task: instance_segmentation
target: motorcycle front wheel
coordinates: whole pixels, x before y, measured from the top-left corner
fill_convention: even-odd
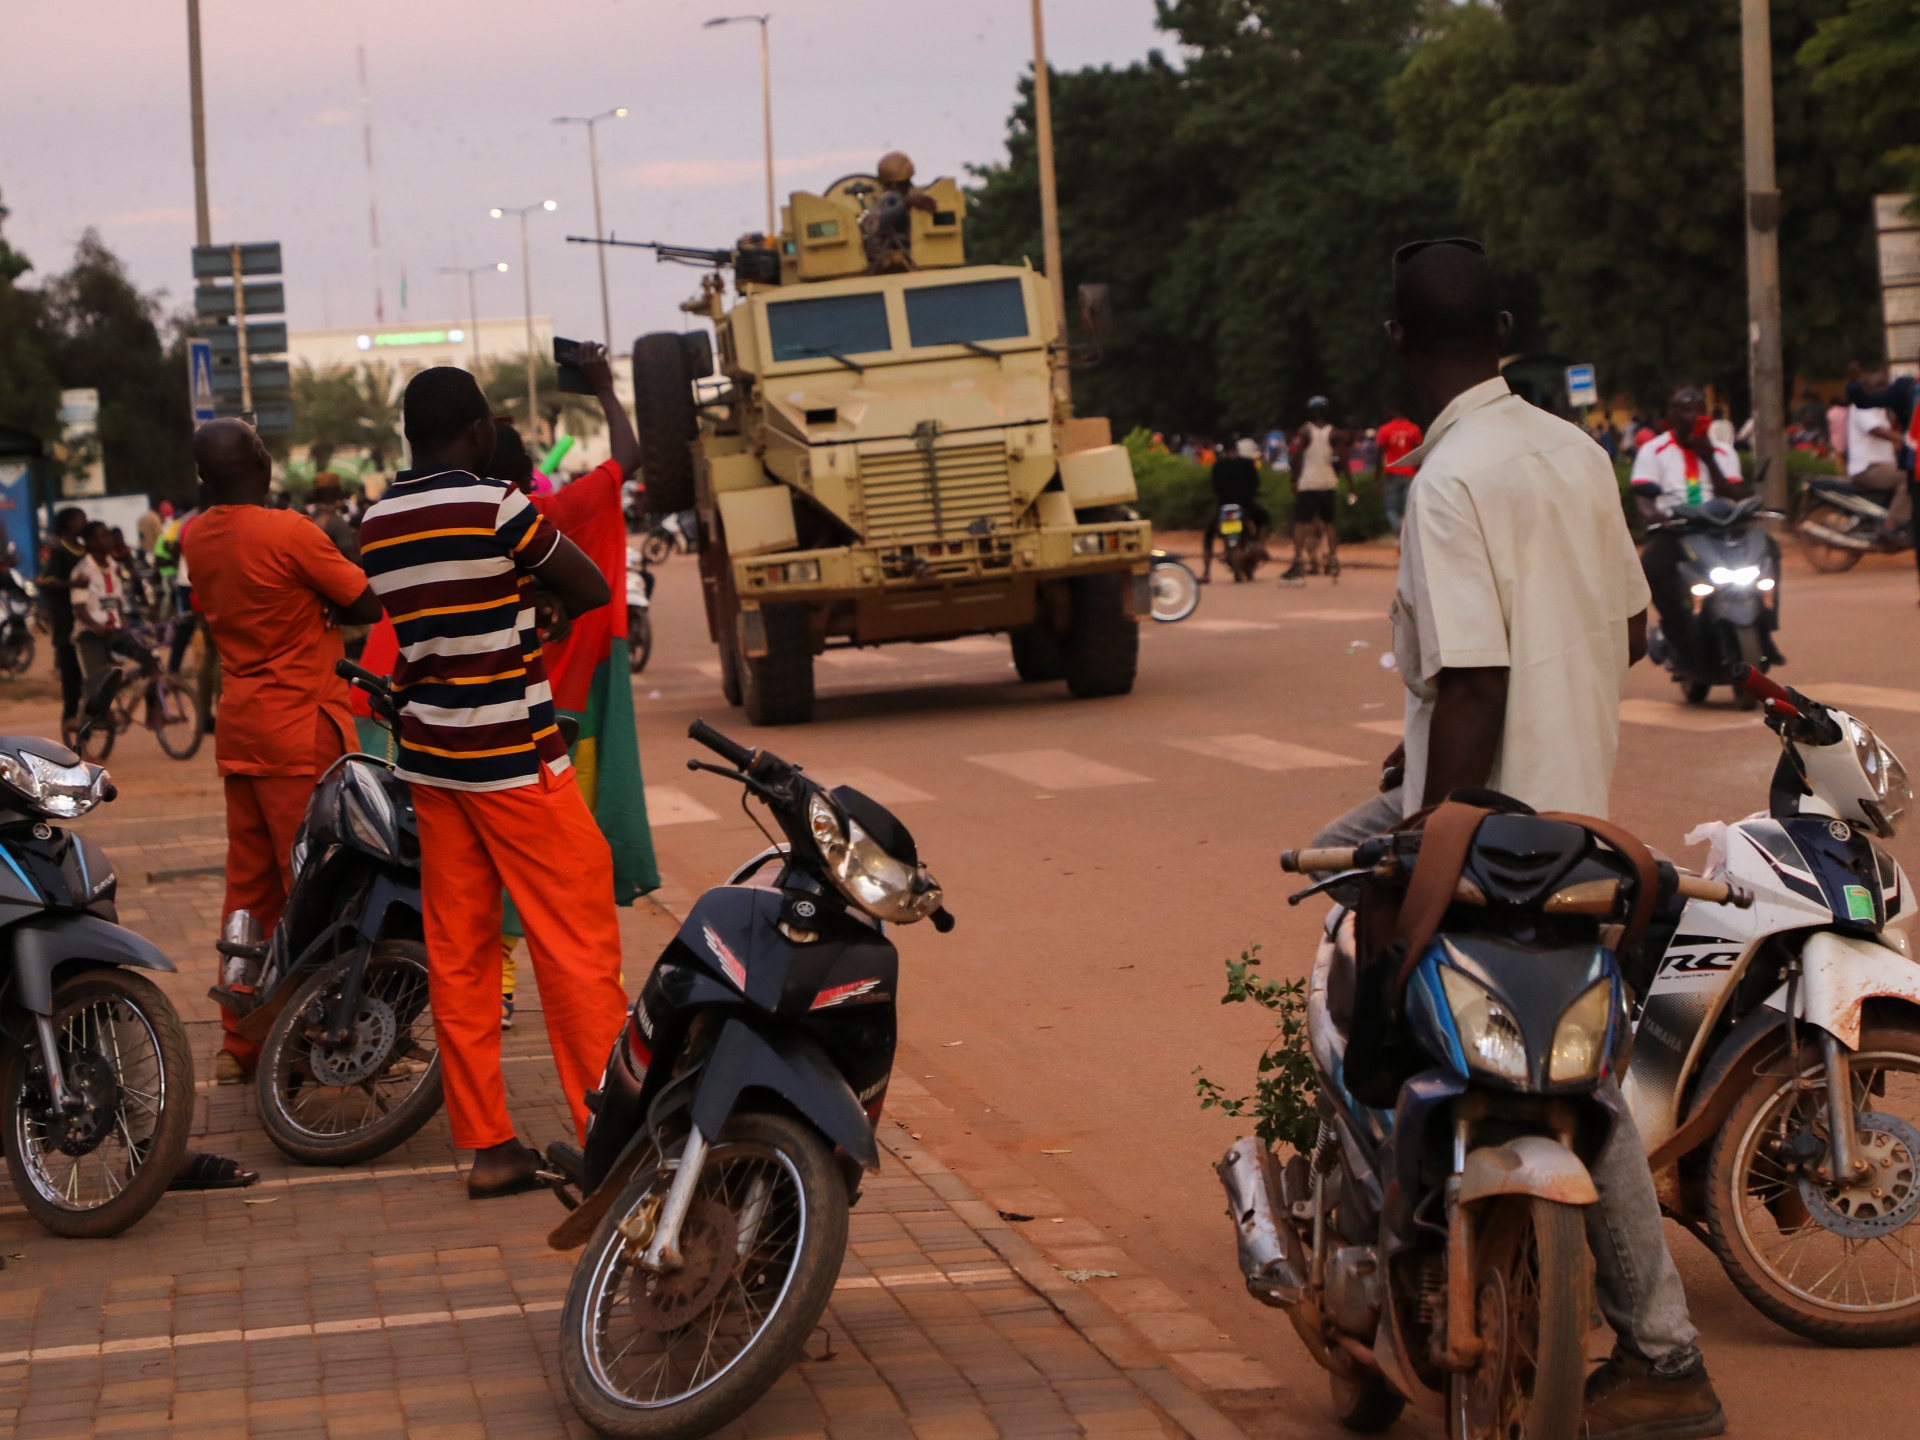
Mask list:
[[[1156,622],[1175,623],[1189,617],[1198,607],[1200,596],[1198,583],[1190,568],[1179,560],[1155,561],[1151,566],[1149,580],[1152,616]]]
[[[628,607],[628,640],[630,673],[639,673],[644,670],[650,658],[653,640],[649,607]]]
[[[99,968],[72,975],[54,990],[52,1019],[67,1085],[87,1102],[79,1115],[55,1113],[37,1038],[15,1051],[7,1070],[0,1122],[8,1171],[28,1213],[52,1233],[69,1238],[100,1238],[119,1234],[145,1215],[169,1187],[187,1147],[195,1094],[191,1055],[180,1020],[163,994],[142,976],[118,968]]]
[[[1831,543],[1807,531],[1805,526],[1816,525],[1830,531],[1845,534],[1853,529],[1856,520],[1850,513],[1830,504],[1815,503],[1804,512],[1796,530],[1804,554],[1815,569],[1824,573],[1840,573],[1857,565],[1864,551]]]
[[[33,634],[23,626],[18,636],[10,641],[0,652],[0,668],[15,676],[24,674],[31,669],[36,651],[36,644]]]
[[[644,1169],[609,1210],[576,1266],[561,1319],[560,1358],[565,1388],[578,1413],[599,1433],[620,1440],[688,1440],[713,1433],[743,1413],[774,1385],[802,1351],[830,1301],[848,1241],[848,1190],[827,1145],[808,1124],[786,1115],[750,1113],[731,1116],[706,1158],[680,1242],[686,1265],[671,1276],[654,1276],[636,1266],[652,1237],[652,1218],[672,1181],[671,1169]]]
[[[1789,1063],[1768,1066],[1729,1114],[1711,1147],[1707,1176],[1706,1225],[1717,1257],[1740,1292],[1770,1319],[1800,1336],[1829,1345],[1856,1348],[1902,1345],[1920,1338],[1920,1026],[1865,1025],[1852,1061],[1857,1154],[1872,1170],[1852,1184],[1834,1184],[1809,1173],[1800,1152],[1825,1158],[1829,1138],[1824,1067],[1808,1050],[1800,1077],[1810,1088],[1798,1089]]]
[[[641,552],[648,564],[655,566],[663,565],[675,553],[672,541],[664,532],[654,531],[647,534],[641,545]]]
[[[1451,1377],[1449,1440],[1503,1440],[1512,1435],[1534,1440],[1575,1440],[1582,1432],[1583,1396],[1587,1364],[1585,1342],[1591,1303],[1591,1268],[1581,1207],[1525,1196],[1504,1196],[1484,1212],[1474,1248],[1476,1330],[1486,1348],[1474,1370]]]
[[[345,1043],[328,1046],[323,1031],[347,971],[343,963],[328,964],[304,982],[276,1019],[264,1042],[256,1076],[258,1106],[263,1127],[274,1144],[292,1159],[308,1165],[346,1165],[368,1161],[398,1146],[421,1128],[443,1104],[442,1073],[430,1003],[425,947],[417,942],[383,941],[373,946],[364,971],[360,999]]]

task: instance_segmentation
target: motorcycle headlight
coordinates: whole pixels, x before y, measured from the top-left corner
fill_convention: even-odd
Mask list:
[[[1609,977],[1589,986],[1564,1013],[1556,1027],[1548,1069],[1549,1082],[1568,1082],[1586,1079],[1594,1075],[1602,1062],[1612,1007],[1612,983]]]
[[[0,779],[27,800],[32,809],[55,818],[70,819],[85,814],[101,802],[108,782],[106,771],[85,762],[72,766],[62,766],[35,754],[0,752]]]
[[[883,850],[852,818],[841,813],[824,795],[815,793],[809,804],[809,827],[834,885],[849,901],[879,920],[905,924],[925,918],[941,905],[942,893],[923,865],[909,865]]]
[[[1529,1079],[1526,1045],[1518,1020],[1480,984],[1457,970],[1444,965],[1438,970],[1464,1053],[1470,1066],[1522,1085]]]
[[[290,871],[293,879],[297,881],[303,871],[308,858],[310,846],[307,838],[303,832],[293,844],[290,854]]]
[[[378,780],[359,764],[349,764],[346,769],[349,784],[342,790],[343,808],[347,827],[356,840],[377,854],[391,856],[386,836],[394,830],[394,818],[392,806]]]
[[[1753,584],[1760,577],[1760,566],[1746,566],[1737,568],[1715,567],[1710,571],[1709,579],[1716,585],[1737,585],[1744,586]]]
[[[1873,793],[1860,799],[1860,809],[1871,818],[1881,838],[1890,838],[1897,834],[1913,798],[1909,779],[1902,763],[1868,726],[1849,716],[1847,729],[1856,759]]]

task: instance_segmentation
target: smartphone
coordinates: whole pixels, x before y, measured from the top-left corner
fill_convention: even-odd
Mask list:
[[[1693,423],[1692,432],[1695,437],[1707,436],[1710,432],[1711,421],[1706,415],[1695,416]]]
[[[593,390],[579,364],[580,341],[555,337],[553,341],[553,356],[558,372],[557,387],[562,393],[593,394]]]

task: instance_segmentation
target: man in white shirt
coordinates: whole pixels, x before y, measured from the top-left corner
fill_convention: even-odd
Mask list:
[[[1492,787],[1533,807],[1605,816],[1617,742],[1619,697],[1629,666],[1643,654],[1648,592],[1620,507],[1611,463],[1588,435],[1515,396],[1499,373],[1513,318],[1498,310],[1492,267],[1475,241],[1439,241],[1404,247],[1395,260],[1396,319],[1386,328],[1415,395],[1417,418],[1431,417],[1425,442],[1406,458],[1418,464],[1403,528],[1400,578],[1392,611],[1395,651],[1408,693],[1404,746],[1389,758],[1382,794],[1320,833],[1314,845],[1348,845],[1393,823],[1395,807],[1410,815],[1465,787]],[[1722,1434],[1725,1420],[1700,1356],[1637,1130],[1612,1080],[1598,1094],[1616,1122],[1591,1171],[1600,1199],[1586,1211],[1600,1307],[1618,1336],[1614,1355],[1588,1381],[1584,1434],[1591,1440],[1668,1440]],[[1388,789],[1400,762],[1406,773],[1401,807]]]
[[[126,632],[126,595],[112,555],[112,529],[102,521],[89,522],[81,537],[87,554],[73,569],[71,580],[76,625],[74,639],[83,671],[83,689],[90,713],[100,680],[117,655],[138,660],[144,673],[151,674],[157,670],[157,661]]]
[[[1880,407],[1850,405],[1848,409],[1846,459],[1848,480],[1859,489],[1876,492],[1892,492],[1906,480],[1905,472],[1897,462],[1902,438],[1887,410]],[[1869,377],[1869,388],[1884,386],[1885,376]]]
[[[1631,488],[1643,519],[1654,526],[1671,519],[1677,510],[1719,498],[1737,498],[1726,493],[1742,485],[1742,470],[1735,448],[1711,438],[1704,416],[1704,399],[1698,390],[1685,386],[1672,394],[1667,410],[1668,430],[1639,450],[1631,474]],[[1655,529],[1650,535],[1641,559],[1663,635],[1683,672],[1695,669],[1691,602],[1679,573],[1682,540],[1675,531]]]

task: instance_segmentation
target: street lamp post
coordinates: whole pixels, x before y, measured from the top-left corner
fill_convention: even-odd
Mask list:
[[[1776,176],[1772,81],[1773,56],[1769,0],[1741,0],[1750,362],[1753,427],[1752,441],[1755,473],[1764,473],[1765,504],[1778,511],[1787,509],[1785,402],[1778,235],[1781,205]]]
[[[716,17],[705,22],[702,28],[713,28],[730,24],[751,22],[759,25],[763,112],[763,133],[765,160],[766,241],[770,246],[774,245],[776,234],[773,135],[771,122],[770,71],[768,32],[769,14]]]
[[[597,241],[604,238],[600,181],[597,153],[596,125],[598,121],[609,118],[624,118],[628,112],[626,107],[618,107],[590,117],[555,117],[553,124],[584,124],[588,132],[594,213],[594,234]],[[605,342],[609,353],[613,351],[606,263],[606,246],[596,245]]]
[[[494,207],[489,212],[493,219],[501,219],[508,215],[516,215],[520,222],[523,262],[522,268],[525,327],[525,363],[528,405],[528,437],[537,441],[537,398],[536,359],[534,351],[530,273],[530,247],[527,220],[529,214],[537,210],[554,211],[558,203],[550,199],[539,204],[520,207]]]
[[[1050,77],[1045,48],[1042,0],[1031,0],[1034,43],[1035,124],[1043,238],[1043,262],[1052,295],[1057,327],[1056,347],[1058,360],[1054,370],[1055,396],[1063,417],[1071,416],[1071,383],[1067,359],[1067,319],[1058,217],[1050,101]]]
[[[481,356],[478,329],[478,313],[474,278],[476,274],[491,271],[503,273],[509,270],[507,262],[497,262],[493,265],[469,267],[451,266],[438,266],[438,273],[449,275],[464,275],[467,281],[470,320],[469,335],[472,343],[474,375],[479,376]]]

